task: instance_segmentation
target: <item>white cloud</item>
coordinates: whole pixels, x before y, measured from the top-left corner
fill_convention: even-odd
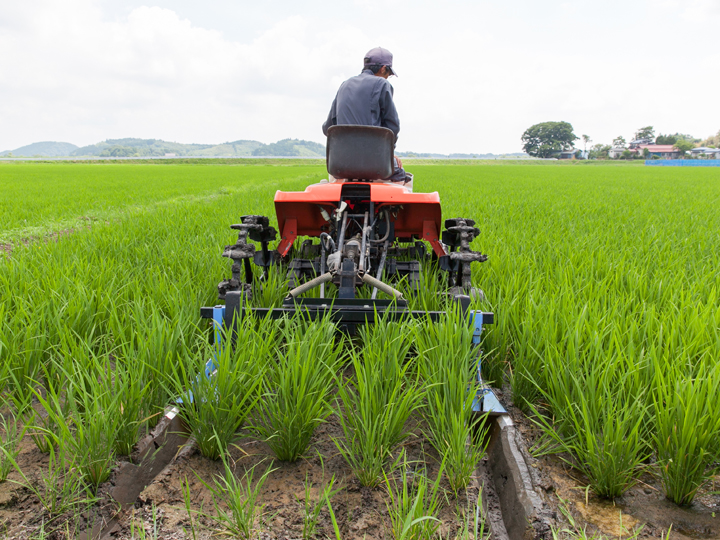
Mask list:
[[[359,71],[362,54],[378,44],[392,50],[400,77],[392,80],[402,125],[399,150],[451,152],[519,151],[521,132],[535,121],[566,120],[598,142],[652,123],[661,131],[680,131],[705,136],[720,127],[692,97],[712,95],[718,86],[716,44],[708,20],[717,20],[719,0],[691,0],[662,3],[661,9],[647,11],[648,2],[616,2],[625,15],[620,18],[612,6],[600,11],[592,2],[576,2],[571,11],[560,2],[539,4],[526,0],[508,6],[490,2],[415,3],[360,0],[347,5],[314,1],[304,8],[279,0],[273,4],[277,18],[250,9],[242,25],[195,25],[201,6],[156,0],[161,6],[129,5],[125,12],[112,12],[99,0],[40,0],[10,3],[0,11],[0,151],[41,140],[62,140],[86,145],[107,138],[134,136],[191,142],[215,142],[254,138],[268,143],[288,136],[323,141],[320,128],[339,83]]]

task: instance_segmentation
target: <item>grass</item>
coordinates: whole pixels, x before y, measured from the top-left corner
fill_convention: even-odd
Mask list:
[[[297,502],[303,506],[302,536],[303,540],[308,540],[314,537],[321,511],[326,504],[329,504],[330,499],[342,489],[340,488],[335,488],[335,475],[332,475],[329,481],[320,486],[317,497],[313,498],[312,493],[314,486],[309,480],[306,472],[304,484],[304,495],[302,499],[295,495]],[[324,464],[320,456],[324,479]]]
[[[451,311],[447,319],[437,323],[426,321],[415,329],[414,340],[418,355],[418,368],[426,394],[423,412],[427,427],[426,436],[443,460],[445,474],[452,490],[457,494],[467,487],[484,452],[482,441],[483,435],[479,425],[481,418],[473,412],[472,406],[478,391],[477,366],[479,351],[472,343],[472,332],[470,327],[457,311]]]
[[[224,475],[213,478],[213,483],[207,483],[198,477],[205,487],[211,492],[215,515],[204,514],[204,517],[211,519],[222,528],[225,535],[235,538],[242,538],[250,540],[258,530],[259,521],[266,515],[264,511],[265,504],[260,502],[260,495],[263,485],[274,469],[268,467],[256,481],[253,480],[257,465],[245,473],[242,479],[238,479],[229,463],[223,459]]]
[[[413,363],[407,359],[411,344],[411,325],[406,323],[388,322],[364,327],[360,330],[360,339],[363,344],[363,357],[353,351],[352,360],[355,378],[351,383],[340,385],[335,413],[340,417],[344,438],[335,440],[336,446],[363,486],[376,487],[382,480],[383,474],[392,459],[394,450],[411,434],[405,426],[412,413],[420,407],[422,395],[417,379],[413,374]]]
[[[400,468],[401,480],[384,475],[385,484],[387,491],[386,505],[391,524],[391,534],[395,540],[429,540],[435,537],[441,522],[437,517],[442,501],[442,492],[440,485],[443,469],[442,463],[436,480],[432,482],[427,478],[424,470],[412,470],[404,456]]]
[[[626,166],[441,165],[415,163],[415,192],[439,190],[445,217],[474,216],[482,233],[472,246],[491,257],[474,271],[474,284],[485,291],[489,300],[474,307],[496,312],[496,324],[485,328],[483,374],[497,384],[510,383],[514,402],[533,415],[572,464],[584,471],[596,492],[611,497],[627,489],[644,469],[662,476],[667,496],[684,505],[713,470],[719,436],[710,418],[720,417],[704,396],[717,386],[712,369],[720,354],[718,296],[720,281],[719,196],[717,171]],[[191,387],[200,399],[182,410],[209,456],[222,456],[260,395],[300,399],[292,376],[267,385],[271,364],[257,359],[278,358],[279,329],[254,321],[239,334],[241,348],[220,354],[216,378],[195,379],[215,352],[205,344],[206,330],[197,307],[217,304],[215,284],[228,274],[228,261],[218,255],[237,235],[227,227],[244,214],[274,215],[272,197],[276,189],[299,190],[323,175],[323,167],[306,164],[285,166],[12,164],[0,166],[0,243],[13,243],[11,256],[0,252],[0,385],[17,412],[39,393],[53,414],[36,416],[28,429],[47,453],[59,455],[90,484],[103,477],[117,452],[125,451],[179,394]],[[407,415],[423,410],[426,437],[445,455],[445,476],[456,467],[458,487],[476,456],[467,453],[459,413],[462,379],[443,374],[423,398],[417,384],[435,375],[423,364],[435,345],[394,341],[399,329],[380,324],[382,336],[363,335],[377,352],[353,357],[334,407],[344,422],[345,436],[337,442],[369,484],[379,484],[408,432]],[[410,298],[411,309],[437,309],[444,305],[436,277],[425,271],[422,295]],[[450,347],[432,362],[445,363],[465,355],[464,332],[459,326],[436,338]],[[281,275],[271,271],[270,281],[253,302],[279,302]],[[22,244],[21,239],[69,228],[76,231],[59,241]],[[98,471],[91,472],[80,454],[91,454],[81,445],[98,446]],[[328,410],[322,407],[284,429],[321,420]],[[129,411],[119,427],[104,413],[112,409]],[[56,383],[71,375],[70,401]],[[143,406],[139,418],[132,410],[141,385]],[[119,366],[129,370],[115,381],[106,372]],[[93,387],[100,399],[88,403],[81,394]],[[443,436],[431,417],[447,418]],[[302,360],[284,353],[279,362]],[[88,377],[88,364],[100,366]],[[398,404],[383,411],[379,403]]]
[[[272,363],[264,380],[263,394],[258,404],[255,431],[261,435],[280,461],[294,462],[306,452],[316,427],[330,415],[332,410],[329,400],[334,384],[335,375],[344,359],[344,339],[335,344],[336,325],[327,319],[310,323],[300,320],[288,320],[282,331],[284,344],[279,352],[276,362]]]
[[[717,398],[717,393],[720,382],[720,364],[703,364],[691,380],[684,379],[679,369],[667,375],[660,370],[656,371],[658,380],[653,405],[656,429],[653,439],[658,453],[659,471],[667,498],[680,505],[691,504],[699,488],[720,470],[720,409]]]
[[[228,447],[237,437],[237,432],[251,414],[261,395],[261,385],[266,369],[264,360],[273,354],[278,325],[266,323],[257,331],[255,327],[256,321],[252,318],[246,318],[239,324],[235,346],[201,350],[187,361],[174,366],[169,382],[171,391],[182,398],[183,402],[180,413],[192,432],[201,455],[216,461],[224,455]],[[209,358],[213,364],[208,366]]]
[[[15,416],[11,413],[9,417],[0,414],[0,483],[7,481],[9,473],[12,469],[12,463],[16,460],[20,450],[20,443],[27,428],[21,428],[20,424]]]

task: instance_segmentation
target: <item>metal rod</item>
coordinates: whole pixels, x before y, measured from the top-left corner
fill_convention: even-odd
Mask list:
[[[362,274],[362,280],[369,285],[374,287],[399,300],[403,298],[402,293],[396,289],[385,283],[377,279],[366,273]]]
[[[343,212],[342,224],[338,239],[338,243],[337,250],[342,253],[344,240],[346,229],[347,224],[348,216],[347,212]]]
[[[326,258],[326,252],[324,244],[321,237],[320,243],[321,247],[320,273],[321,275],[325,274]],[[324,298],[325,284],[323,281],[320,286],[320,298]]]
[[[370,212],[371,228],[369,238],[372,241],[374,238],[374,233],[372,228],[375,223],[376,220],[375,215],[375,205],[373,201],[371,199],[369,207]]]
[[[389,240],[385,240],[385,242],[378,269],[377,276],[376,276],[378,280],[382,280],[382,272],[383,274],[388,248],[389,250]],[[374,288],[372,294],[371,299],[375,299],[377,294],[377,288]]]
[[[328,272],[309,281],[304,283],[297,287],[289,291],[287,298],[294,298],[316,287],[321,284],[325,283],[332,280],[333,274]]]
[[[362,231],[361,251],[360,255],[359,270],[364,272],[365,268],[366,252],[368,228],[368,212],[365,212],[364,217]]]

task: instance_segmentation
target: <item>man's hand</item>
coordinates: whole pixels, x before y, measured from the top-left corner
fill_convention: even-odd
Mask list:
[[[398,168],[402,168],[402,162],[400,158],[399,157],[395,157],[395,158],[397,162]]]

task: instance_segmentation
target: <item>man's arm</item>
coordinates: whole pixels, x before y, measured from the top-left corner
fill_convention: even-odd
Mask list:
[[[384,80],[379,97],[380,113],[381,126],[391,129],[394,132],[396,141],[400,130],[400,126],[398,114],[394,104],[392,92],[392,86]]]
[[[333,101],[331,107],[328,117],[322,127],[323,132],[326,137],[328,133],[328,128],[332,126],[337,124],[337,96]]]

